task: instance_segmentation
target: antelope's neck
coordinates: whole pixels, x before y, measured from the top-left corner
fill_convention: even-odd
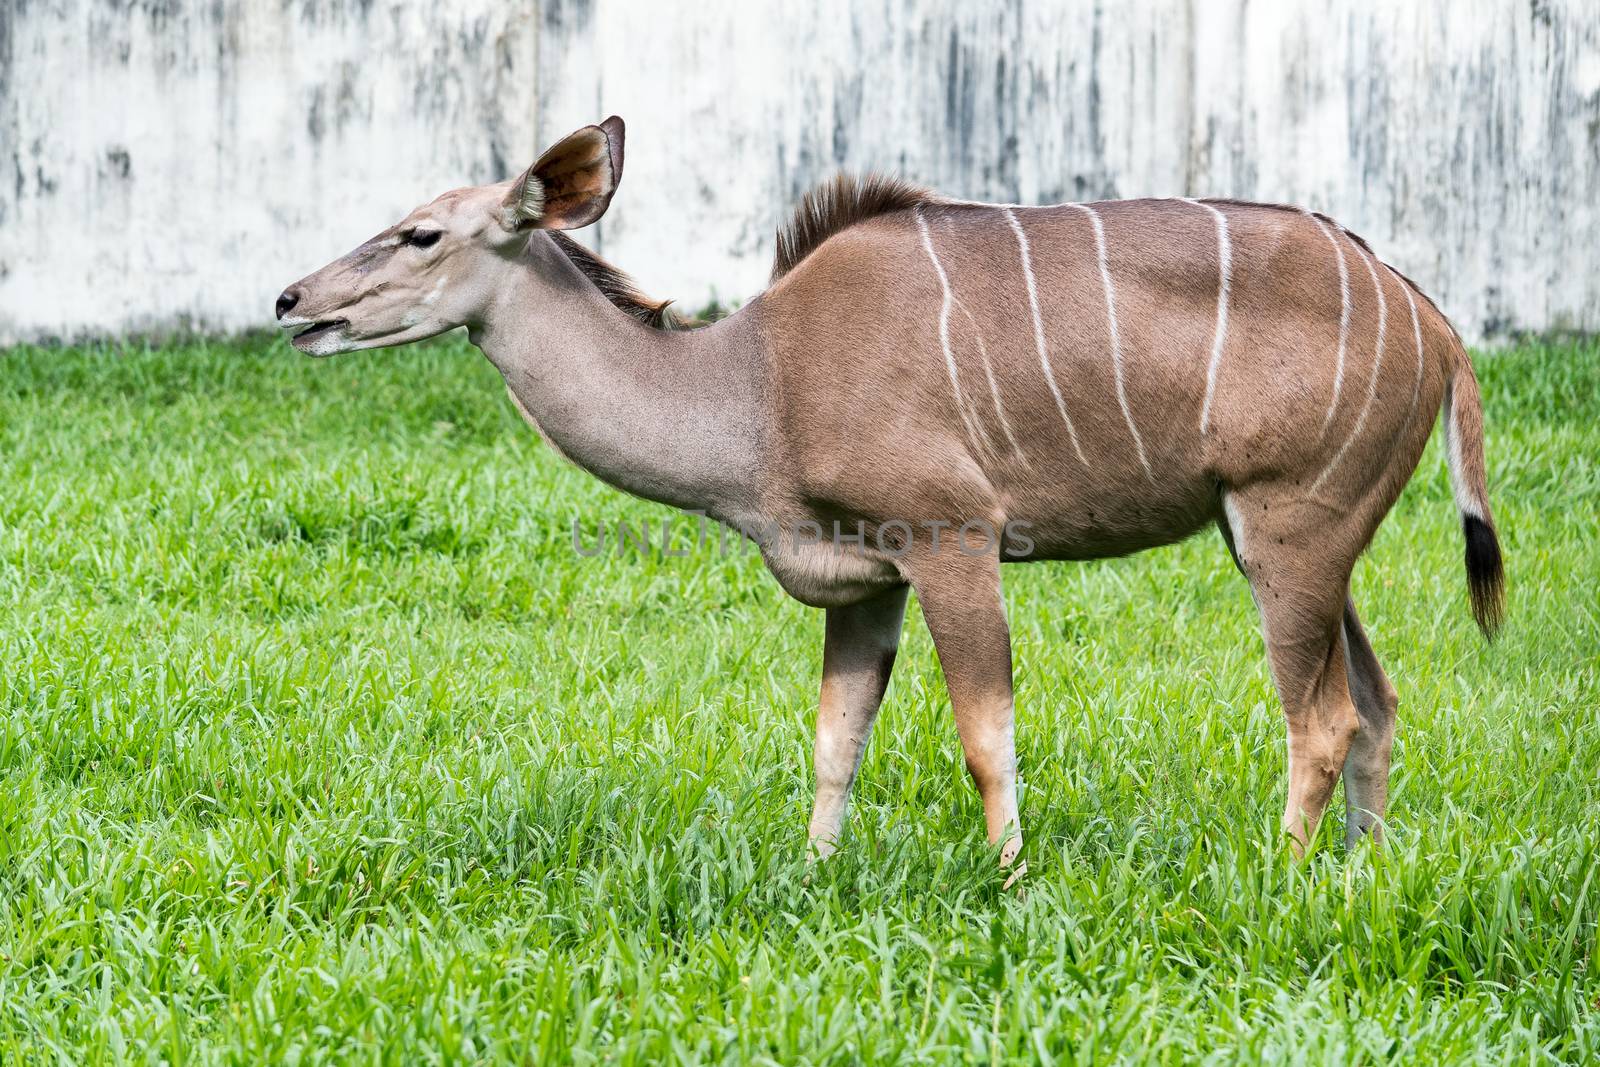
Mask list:
[[[536,235],[521,259],[511,264],[482,321],[470,333],[542,434],[568,459],[605,481],[634,495],[725,519],[741,517],[757,499],[757,466],[763,445],[759,415],[764,377],[758,335],[748,316],[739,316],[696,331],[665,331],[649,328],[612,305],[549,240]]]

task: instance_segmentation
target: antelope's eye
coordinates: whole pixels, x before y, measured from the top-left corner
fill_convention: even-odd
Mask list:
[[[426,248],[436,244],[442,235],[442,230],[422,230],[418,229],[410,233],[407,243],[416,247]]]

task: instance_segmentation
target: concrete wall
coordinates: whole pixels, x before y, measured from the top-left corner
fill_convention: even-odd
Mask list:
[[[529,5],[472,0],[419,4],[400,0],[200,1],[0,0],[0,340],[185,328],[227,330],[264,325],[281,286],[390,224],[407,209],[449,187],[498,179],[533,149],[536,16]]]
[[[1600,2],[1493,0],[1155,0],[1008,4],[882,0],[787,6],[753,18],[743,0],[703,0],[670,18],[640,19],[622,3],[551,3],[539,40],[541,138],[614,110],[630,121],[630,170],[603,237],[606,253],[662,295],[743,294],[759,288],[770,262],[772,226],[804,187],[835,168],[891,168],[957,196],[1029,202],[1153,195],[1220,195],[1308,204],[1332,212],[1435,294],[1470,336],[1565,328],[1600,330]]]
[[[1065,0],[1059,3],[867,0],[778,5],[722,0],[673,5],[615,0],[445,0],[429,6],[378,0],[273,5],[0,0],[0,168],[0,256],[0,339],[175,326],[237,328],[262,322],[275,289],[448,186],[509,176],[544,142],[615,111],[629,121],[628,173],[609,216],[588,238],[654,292],[693,305],[712,295],[735,300],[760,290],[770,265],[773,229],[803,188],[840,167],[893,169],[955,195],[1034,202],[1119,196],[1211,194],[1306,203],[1335,214],[1436,295],[1470,337],[1549,329],[1600,330],[1600,4],[1590,0],[1256,0]]]

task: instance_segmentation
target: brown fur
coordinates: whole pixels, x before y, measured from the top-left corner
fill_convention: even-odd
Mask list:
[[[632,317],[655,329],[682,329],[697,324],[670,311],[671,300],[656,301],[639,291],[630,276],[561,231],[552,231],[551,235],[557,246],[600,291],[608,301]]]

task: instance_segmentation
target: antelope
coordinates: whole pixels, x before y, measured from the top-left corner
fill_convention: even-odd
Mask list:
[[[1359,238],[1320,212],[1224,199],[1146,199],[1033,207],[952,200],[888,177],[838,178],[808,193],[779,235],[771,286],[724,320],[694,329],[564,233],[604,214],[623,175],[624,123],[614,116],[564,137],[514,180],[447,192],[279,295],[276,316],[298,350],[315,356],[411,343],[460,326],[502,375],[515,407],[559,455],[625,492],[702,514],[750,534],[782,589],[826,613],[809,855],[835,850],[847,799],[894,665],[908,592],[915,589],[945,678],[966,765],[981,797],[988,840],[1013,880],[1022,873],[1010,638],[1000,579],[1003,561],[1100,559],[1176,542],[1214,524],[1251,591],[1287,727],[1288,779],[1283,825],[1296,855],[1306,850],[1342,773],[1348,846],[1383,830],[1397,700],[1349,595],[1352,567],[1415,469],[1441,407],[1454,500],[1462,521],[1471,610],[1489,638],[1502,618],[1503,564],[1487,496],[1479,385],[1464,344],[1436,305]],[[839,539],[789,536],[800,528],[850,532]]]

